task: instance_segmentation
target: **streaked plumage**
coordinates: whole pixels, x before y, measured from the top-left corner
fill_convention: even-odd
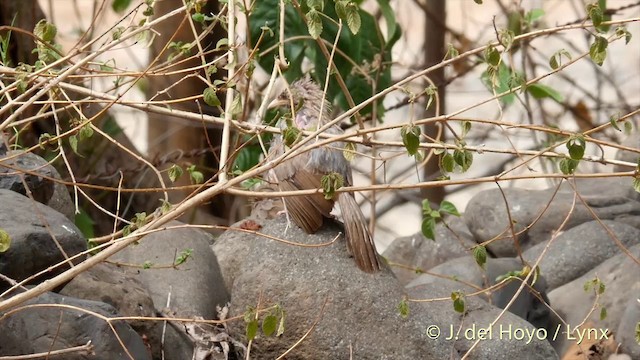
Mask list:
[[[366,220],[352,193],[339,193],[332,199],[327,200],[321,192],[316,194],[284,198],[287,211],[295,223],[308,233],[314,233],[320,229],[325,218],[331,218],[330,214],[336,200],[340,208],[344,222],[348,249],[360,269],[366,272],[375,272],[380,270],[380,264],[372,237],[369,233]],[[345,186],[350,186],[352,182],[351,167],[340,149],[345,145],[341,143],[335,143],[330,147],[317,148],[280,163],[270,171],[267,177],[270,182],[277,183],[281,191],[288,191],[321,188],[321,177],[329,173],[334,172],[343,175]],[[301,130],[317,130],[319,123],[319,116],[321,105],[323,114],[321,124],[329,120],[330,104],[323,97],[323,92],[312,80],[306,78],[290,84],[290,93],[286,88],[270,107],[290,108],[292,103],[295,116],[292,123]],[[274,137],[268,157],[274,158],[283,154],[286,150],[280,135]],[[327,129],[328,133],[340,133],[341,129],[337,126]]]

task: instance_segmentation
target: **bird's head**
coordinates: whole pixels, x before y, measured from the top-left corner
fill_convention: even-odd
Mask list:
[[[297,127],[303,129],[309,129],[313,127],[317,127],[321,105],[324,103],[322,107],[323,114],[322,118],[324,121],[328,120],[328,115],[331,111],[329,102],[324,99],[322,89],[312,80],[308,77],[292,82],[289,87],[284,89],[269,105],[269,108],[281,108],[289,110],[294,115]]]

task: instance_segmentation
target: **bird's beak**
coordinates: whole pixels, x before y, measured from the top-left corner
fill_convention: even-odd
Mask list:
[[[288,106],[290,106],[290,102],[288,100],[280,99],[277,98],[275,99],[269,103],[268,108],[269,109],[273,109]]]

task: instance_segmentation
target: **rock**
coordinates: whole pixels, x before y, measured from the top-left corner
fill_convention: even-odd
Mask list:
[[[201,230],[193,228],[179,228],[152,233],[146,236],[136,245],[132,245],[110,258],[111,261],[139,266],[139,267],[123,266],[124,272],[136,278],[148,289],[157,311],[166,315],[185,318],[201,317],[205,319],[216,319],[218,315],[216,307],[225,305],[230,299],[224,284],[216,258],[209,245],[213,242],[211,235]],[[183,332],[185,327],[177,326],[167,326],[167,333],[165,337],[165,356],[169,359],[192,359],[193,345]],[[193,250],[185,262],[175,267],[170,266],[182,252],[189,249]],[[159,343],[162,336],[161,332],[154,332],[150,335],[152,343]],[[178,226],[183,224],[174,220],[168,226]],[[141,269],[147,261],[152,265],[149,269]],[[170,295],[169,305],[166,304]]]
[[[118,315],[114,308],[104,303],[77,299],[52,293],[45,293],[20,305],[23,306],[37,304],[52,304],[51,306],[26,308],[2,317],[0,324],[0,333],[4,337],[0,343],[0,356],[20,355],[45,352],[84,345],[91,341],[95,355],[89,355],[85,353],[69,353],[60,358],[72,360],[79,359],[128,359],[133,358],[137,360],[152,359],[139,335],[124,321],[115,321],[111,322],[116,334],[105,320],[82,310],[86,310],[108,317],[114,317]],[[58,307],[54,304],[62,304],[73,307]],[[9,341],[5,338],[5,334],[10,334]],[[118,339],[125,345],[125,350]],[[127,350],[131,356],[127,356]]]
[[[559,228],[571,210],[574,199],[574,189],[566,182],[555,195],[555,188],[543,190],[504,189],[516,233],[522,233],[517,237],[522,251],[551,238],[552,234]],[[487,247],[490,252],[497,257],[508,257],[518,255],[512,239],[509,223],[510,219],[500,189],[492,189],[480,192],[471,199],[464,214],[464,219],[477,242],[483,242],[497,237],[501,240],[491,242]],[[589,207],[599,218],[619,221],[640,228],[640,203],[628,180],[623,178],[606,178],[604,179],[585,179],[577,182],[577,189]],[[576,204],[563,231],[582,223],[593,220],[594,216],[580,200],[576,198]],[[535,220],[535,224],[527,229]]]
[[[0,273],[19,281],[27,278],[56,264],[65,260],[61,248],[69,258],[87,249],[86,241],[73,223],[60,213],[13,191],[0,189],[0,203],[2,207],[0,211],[0,227],[8,233],[11,239],[11,244],[8,251],[0,254]],[[35,279],[32,283],[37,283],[52,277],[69,268],[67,263]],[[0,289],[6,289],[5,284],[0,281]],[[74,262],[78,263],[83,259],[78,259]]]
[[[304,247],[287,244],[271,239],[229,230],[219,238],[219,242],[235,241],[250,244],[247,253],[235,253],[242,260],[238,266],[222,269],[238,272],[226,278],[234,278],[231,305],[231,316],[242,315],[249,307],[266,309],[278,303],[286,313],[284,333],[279,337],[259,335],[254,341],[251,351],[252,357],[270,359],[281,355],[290,348],[308,332],[308,336],[287,354],[287,359],[407,359],[429,359],[458,358],[449,354],[451,349],[439,340],[430,340],[425,335],[425,325],[437,314],[425,313],[420,317],[400,318],[397,308],[403,297],[404,290],[387,267],[375,274],[361,272],[348,254],[344,239],[331,243],[340,229],[329,221],[317,234],[306,234],[293,223],[285,232],[286,220],[281,216],[273,220],[260,221],[261,233],[301,244],[325,244],[319,247]],[[229,324],[231,334],[245,335],[245,323],[240,320]],[[231,247],[219,248],[234,251]],[[266,314],[260,314],[261,322]]]
[[[148,317],[155,316],[154,304],[145,287],[134,277],[125,273],[115,265],[102,263],[95,266],[77,276],[65,286],[59,293],[63,295],[86,300],[100,301],[113,306],[121,316],[137,316]],[[134,320],[129,323],[140,333],[145,333],[151,325],[160,323]]]
[[[427,270],[448,260],[470,254],[470,249],[476,244],[465,223],[460,219],[456,217],[449,217],[446,219],[449,229],[442,223],[436,224],[436,233],[435,240],[427,239],[419,232],[411,236],[403,237],[394,240],[383,254],[387,261],[403,265],[402,267],[396,266],[391,267],[394,273],[400,282],[405,285],[420,275],[413,269]]]
[[[593,323],[598,335],[600,330],[604,331],[608,330],[615,331],[620,325],[629,300],[637,298],[640,291],[640,265],[636,262],[640,257],[640,244],[627,249],[635,259],[630,258],[626,252],[610,258],[582,276],[569,283],[557,288],[549,293],[549,298],[553,308],[557,311],[572,328],[585,321]],[[594,280],[597,276],[605,286],[605,291],[598,297],[598,303],[606,309],[606,317],[600,321],[600,306],[590,313],[596,299],[593,287],[589,291],[585,291],[585,284]],[[558,342],[554,345],[559,353],[563,353],[570,343],[567,338],[566,329],[563,325],[561,336],[558,336]]]
[[[543,360],[558,359],[558,356],[547,340],[548,334],[545,329],[537,328],[510,312],[506,312],[500,317],[501,310],[474,296],[464,297],[464,314],[454,311],[450,298],[451,288],[443,283],[435,282],[407,287],[411,299],[429,299],[444,298],[446,301],[410,302],[410,318],[415,317],[425,328],[427,336],[439,335],[438,340],[445,339],[447,347],[454,349],[457,354],[462,355],[470,352],[467,359],[502,359]],[[425,314],[434,314],[435,319],[425,318]],[[477,346],[471,351],[474,342],[478,342]],[[492,321],[497,321],[494,326],[490,327]],[[423,355],[422,359],[432,359]]]
[[[245,259],[251,250],[252,245],[250,241],[246,241],[246,235],[240,232],[232,231],[226,231],[223,236],[217,238],[211,248],[216,255],[219,264],[226,289],[230,294],[236,276],[238,275]],[[266,219],[259,219],[256,217],[250,217],[231,226],[231,228],[239,228],[248,222],[262,223]]]
[[[628,299],[619,325],[615,334],[616,340],[618,340],[620,344],[620,352],[630,355],[634,359],[640,359],[640,344],[636,339],[638,329],[640,322],[640,296],[636,295],[636,297],[632,297]]]
[[[193,228],[178,228],[153,233],[146,236],[136,245],[130,246],[109,259],[117,263],[132,264],[140,267],[134,267],[122,266],[125,272],[132,275],[148,288],[157,309],[165,308],[170,293],[170,308],[180,309],[180,315],[189,316],[202,316],[208,319],[217,318],[216,305],[222,306],[228,302],[229,296],[225,290],[215,254],[210,249],[211,236],[206,232]],[[185,262],[175,267],[171,267],[175,260],[182,252],[189,249],[193,250]],[[179,226],[184,224],[173,220],[168,226]],[[150,262],[151,267],[147,269],[141,268],[145,262]]]
[[[65,215],[69,220],[74,221],[74,207],[69,194],[65,185],[42,177],[43,176],[54,179],[61,179],[57,170],[44,159],[36,154],[19,151],[8,151],[3,157],[16,157],[6,160],[0,160],[0,189],[5,189],[14,191],[26,196],[27,194],[22,181],[21,175],[24,175],[24,179],[32,194],[34,200],[44,204]],[[3,164],[11,166],[11,168],[3,166]],[[16,174],[18,170],[22,174]]]
[[[472,257],[468,256],[454,259],[430,269],[428,274],[422,274],[406,286],[410,289],[421,289],[431,284],[436,284],[449,291],[448,295],[455,291],[462,291],[466,294],[476,293],[480,288],[488,288],[497,283],[497,278],[511,272],[523,270],[523,265],[519,259],[511,258],[488,258],[483,270]],[[550,313],[548,308],[528,287],[524,287],[509,309],[510,312],[526,320],[537,328],[545,329],[549,327]],[[499,308],[505,308],[520,287],[522,281],[512,280],[506,285],[491,292],[490,298],[483,296],[478,297],[488,301]],[[543,300],[548,301],[546,294],[546,283],[543,277],[539,277],[532,287],[539,293]]]
[[[598,221],[591,221],[574,227],[559,235],[550,246],[539,264],[541,271],[547,282],[550,291],[575,279],[592,269],[604,261],[622,251],[606,229]],[[623,246],[627,248],[640,242],[640,230],[629,225],[612,221],[605,220],[601,222],[613,233]],[[543,242],[525,251],[523,255],[527,261],[533,264],[542,253],[548,242]]]

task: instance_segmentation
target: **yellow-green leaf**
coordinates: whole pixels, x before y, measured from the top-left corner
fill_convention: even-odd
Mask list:
[[[6,231],[1,228],[0,229],[0,253],[6,252],[10,247],[11,243],[11,239],[9,235]]]
[[[307,14],[307,24],[309,33],[313,39],[317,39],[321,35],[323,28],[322,20],[317,10],[311,8]]]

